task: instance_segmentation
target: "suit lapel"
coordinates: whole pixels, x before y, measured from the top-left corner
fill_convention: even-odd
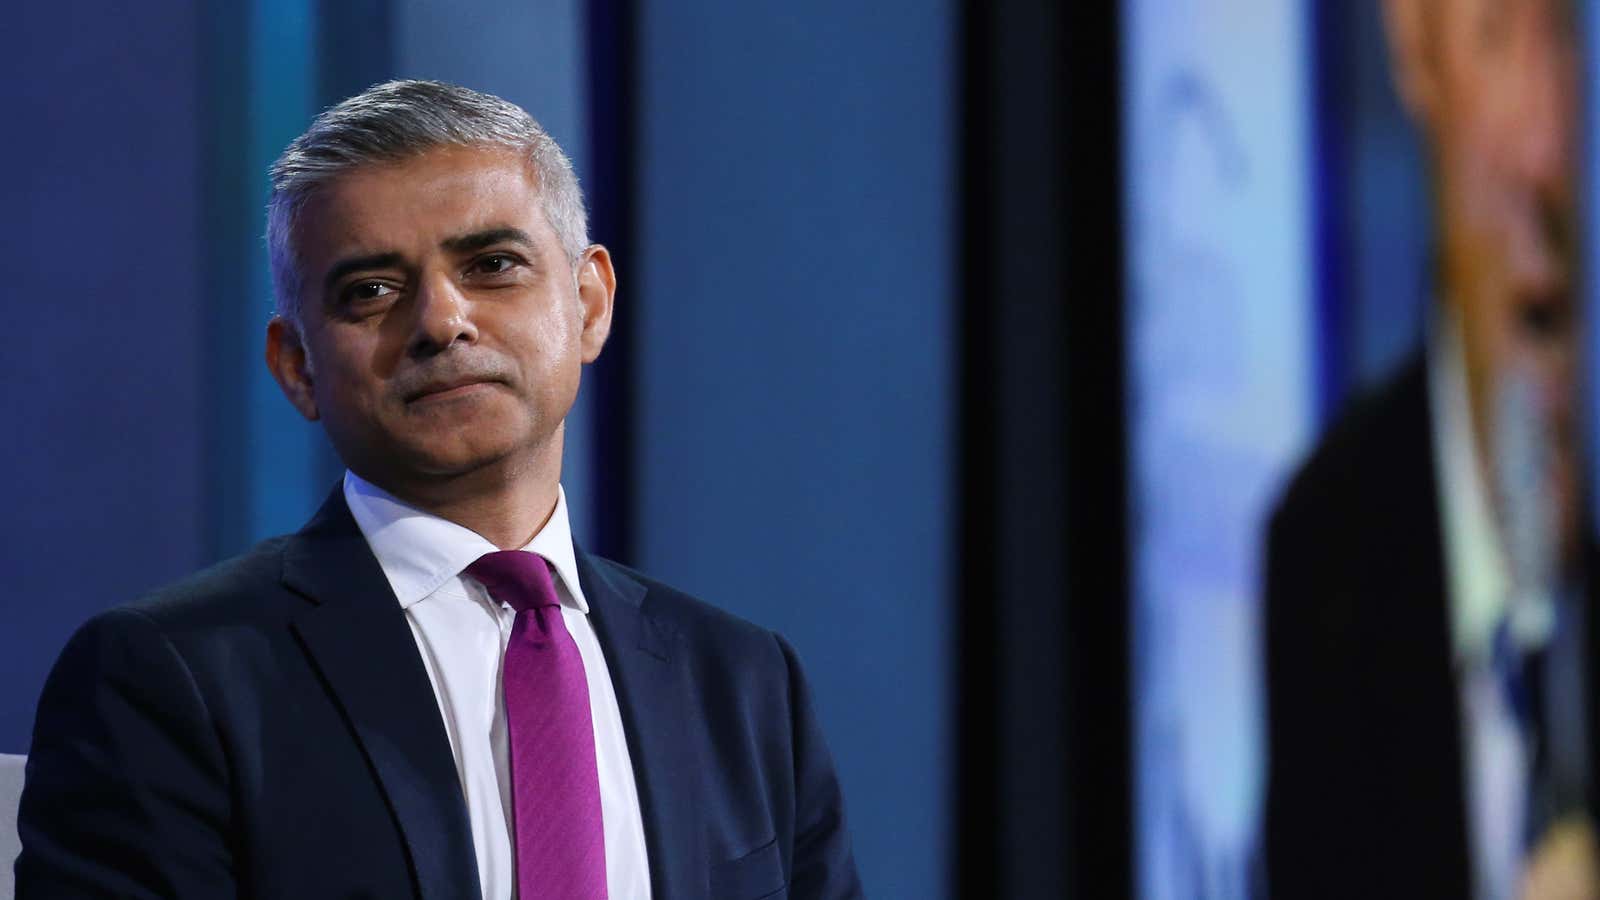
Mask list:
[[[690,734],[699,717],[690,705],[687,669],[675,634],[647,614],[647,587],[620,570],[577,550],[579,577],[617,694],[639,795],[655,900],[689,900],[705,895],[704,826],[696,811],[701,763]]]
[[[1396,750],[1387,756],[1408,761],[1392,774],[1385,795],[1406,798],[1413,804],[1411,822],[1432,821],[1436,828],[1406,837],[1417,847],[1418,858],[1440,862],[1443,893],[1465,893],[1469,878],[1468,823],[1462,788],[1466,781],[1460,701],[1452,639],[1447,553],[1445,548],[1425,357],[1418,357],[1404,370],[1394,404],[1388,408],[1374,433],[1386,437],[1381,471],[1371,470],[1377,491],[1369,508],[1385,512],[1362,524],[1371,543],[1366,558],[1380,562],[1369,570],[1372,597],[1384,599],[1384,606],[1370,610],[1375,638],[1367,649],[1373,656],[1370,672],[1383,674],[1369,689],[1371,696],[1384,699],[1375,727]]]
[[[283,582],[313,602],[292,624],[347,718],[386,797],[408,851],[421,899],[480,898],[475,852],[455,763],[431,685],[409,627],[381,569],[337,488],[310,524],[290,540],[283,557]]]

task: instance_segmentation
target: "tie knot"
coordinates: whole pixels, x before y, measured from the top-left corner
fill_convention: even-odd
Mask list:
[[[519,611],[559,605],[548,563],[536,553],[514,550],[487,553],[468,566],[463,573],[479,581],[496,600],[507,604]]]

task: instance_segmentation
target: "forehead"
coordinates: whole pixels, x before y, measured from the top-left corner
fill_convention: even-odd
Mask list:
[[[313,191],[297,217],[294,242],[307,274],[315,277],[328,262],[353,254],[397,254],[412,259],[428,254],[448,238],[492,228],[516,227],[535,237],[542,244],[558,241],[542,211],[536,174],[526,155],[509,149],[452,147],[435,149],[405,160],[362,167],[340,176]]]

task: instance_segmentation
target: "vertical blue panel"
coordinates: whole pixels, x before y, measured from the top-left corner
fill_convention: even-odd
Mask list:
[[[1304,0],[1242,5],[1216,0],[1142,1],[1127,5],[1126,30],[1128,236],[1132,617],[1138,884],[1140,897],[1244,899],[1252,894],[1265,768],[1259,654],[1258,542],[1268,505],[1307,441],[1316,411],[1308,72]]]
[[[282,395],[263,362],[264,334],[274,307],[264,238],[266,201],[270,190],[267,167],[310,118],[315,94],[314,23],[311,0],[259,0],[246,4],[206,0],[207,38],[202,54],[202,89],[206,99],[205,168],[207,179],[205,254],[208,299],[207,370],[209,548],[213,557],[231,556],[264,537],[299,528],[329,488],[326,444],[319,427],[304,421]]]
[[[204,304],[200,275],[197,82],[198,4],[181,2],[128,7],[66,0],[9,6],[5,15],[6,52],[0,60],[9,124],[0,159],[7,176],[0,232],[0,307],[14,330],[0,361],[0,414],[9,431],[0,444],[0,571],[7,573],[0,613],[0,753],[25,751],[42,680],[71,630],[92,614],[184,573],[204,560]]]
[[[395,0],[393,5],[395,77],[437,79],[492,93],[525,107],[569,154],[583,183],[588,161],[585,79],[585,38],[580,0],[540,0],[528,4],[480,0],[446,3],[429,0]],[[594,519],[592,478],[594,416],[590,394],[581,388],[577,404],[568,418],[562,480],[571,507],[575,532],[579,542],[593,547]],[[626,269],[617,314],[629,316]]]
[[[289,404],[262,361],[265,327],[272,311],[272,290],[264,241],[265,209],[270,190],[267,168],[287,144],[305,128],[315,108],[316,85],[314,8],[311,0],[253,0],[249,25],[249,67],[247,95],[251,115],[247,137],[249,217],[246,223],[254,250],[248,257],[249,280],[244,295],[218,299],[244,305],[235,320],[240,352],[235,364],[245,366],[247,418],[244,453],[248,476],[248,541],[299,528],[329,490],[320,458],[325,444],[318,425],[306,422]]]
[[[955,130],[954,3],[940,2],[753,4],[729,0],[641,0],[638,34],[637,258],[620,262],[637,329],[637,563],[647,571],[790,637],[806,665],[842,778],[867,891],[874,897],[945,897],[951,823],[951,626],[954,602],[986,603],[989,597],[954,598],[953,501]]]

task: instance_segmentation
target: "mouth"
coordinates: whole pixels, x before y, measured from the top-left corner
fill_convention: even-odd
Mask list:
[[[481,392],[493,389],[499,382],[495,379],[482,377],[467,377],[429,382],[406,394],[403,399],[407,405],[441,402],[465,398]]]
[[[1533,339],[1551,341],[1563,338],[1572,331],[1574,310],[1570,295],[1564,285],[1545,290],[1527,298],[1517,308],[1517,325],[1526,336]]]

